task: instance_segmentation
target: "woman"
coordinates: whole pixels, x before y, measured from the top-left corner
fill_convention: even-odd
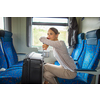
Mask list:
[[[43,44],[43,46],[42,46],[44,50],[47,50],[48,46],[52,46],[53,48],[53,52],[54,56],[60,64],[60,66],[55,66],[57,65],[47,63],[47,64],[44,65],[44,78],[51,84],[55,84],[57,83],[55,79],[55,77],[63,78],[68,79],[72,79],[76,77],[76,73],[74,69],[76,69],[76,67],[73,60],[69,55],[65,44],[64,41],[58,40],[59,33],[57,29],[52,27],[52,28],[49,29],[47,35],[47,37],[40,37],[40,40]]]

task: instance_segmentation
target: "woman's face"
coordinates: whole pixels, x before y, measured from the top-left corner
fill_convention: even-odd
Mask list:
[[[50,40],[54,41],[58,40],[58,34],[56,34],[50,29],[49,29],[47,34],[47,38]]]

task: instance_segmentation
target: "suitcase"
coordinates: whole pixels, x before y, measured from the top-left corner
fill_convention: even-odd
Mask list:
[[[38,53],[33,52],[28,55],[27,56],[24,60],[23,64],[22,77],[22,82],[20,83],[25,84],[42,84],[43,78],[43,68],[44,62],[43,55]]]

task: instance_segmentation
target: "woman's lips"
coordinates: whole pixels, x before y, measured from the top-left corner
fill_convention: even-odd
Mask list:
[[[47,39],[51,39],[49,38],[47,37]]]

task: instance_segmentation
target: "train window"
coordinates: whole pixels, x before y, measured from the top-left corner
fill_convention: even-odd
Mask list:
[[[58,29],[60,33],[59,40],[64,40],[67,46],[68,46],[68,18],[66,17],[33,17],[32,26],[32,46],[41,46],[42,44],[39,40],[40,37],[43,36],[47,36],[47,32],[50,27],[54,27]]]
[[[0,17],[0,30],[4,30],[4,18],[2,17]]]

